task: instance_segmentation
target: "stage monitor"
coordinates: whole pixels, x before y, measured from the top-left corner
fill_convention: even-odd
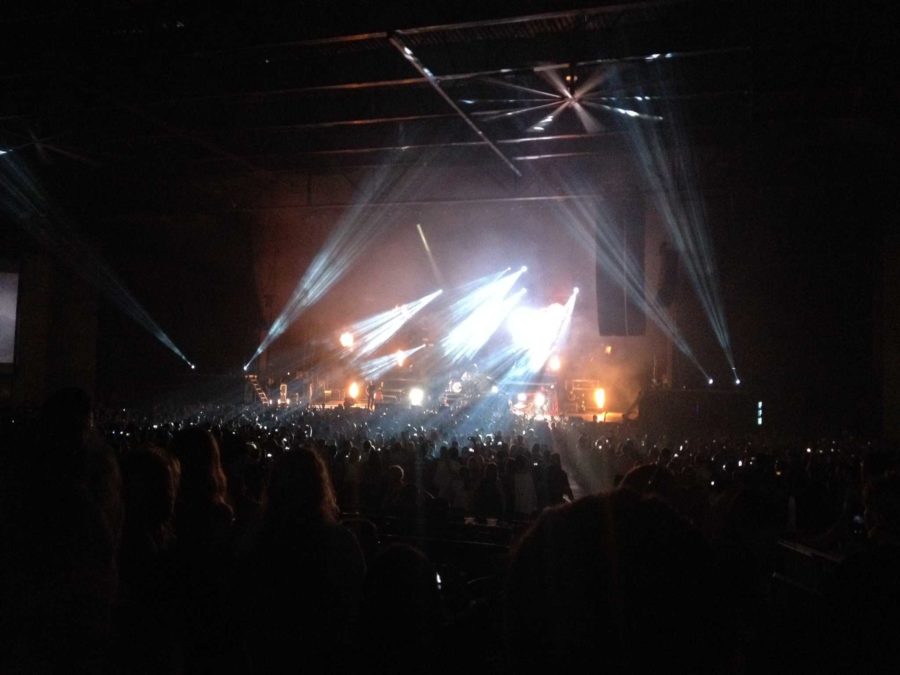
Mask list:
[[[17,319],[19,276],[18,272],[9,271],[0,266],[0,369],[10,368],[15,363],[15,346]]]

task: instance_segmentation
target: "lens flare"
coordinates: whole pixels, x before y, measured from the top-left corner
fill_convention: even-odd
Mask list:
[[[418,387],[415,387],[409,390],[409,401],[412,406],[419,407],[423,404],[425,396],[424,390]]]

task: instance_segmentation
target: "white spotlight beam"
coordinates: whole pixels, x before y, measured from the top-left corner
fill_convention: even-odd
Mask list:
[[[4,161],[0,171],[0,186],[3,196],[0,207],[31,236],[80,277],[96,288],[120,310],[153,335],[162,344],[193,370],[194,365],[177,346],[93,248],[79,236],[72,222],[54,206],[30,172],[16,162]]]
[[[360,365],[359,368],[360,374],[366,379],[374,379],[398,366],[398,358],[399,354],[405,360],[426,346],[423,344],[416,347],[391,354],[374,358]]]
[[[373,213],[366,208],[369,204],[383,199],[389,194],[398,202],[408,197],[420,188],[423,166],[407,167],[375,173],[363,187],[354,204],[343,217],[302,276],[285,306],[248,362],[245,369],[260,355],[303,313],[322,298],[349,270],[374,241],[381,237],[394,222],[395,211],[388,209]]]
[[[446,357],[454,361],[465,358],[472,358],[484,345],[499,327],[507,315],[524,294],[524,288],[508,298],[506,297],[518,279],[524,273],[525,267],[520,269],[480,288],[454,303],[450,311],[452,330],[440,343]]]
[[[351,329],[357,340],[356,358],[360,359],[373,353],[390,339],[408,321],[442,293],[441,289],[424,297],[357,323]]]
[[[696,186],[692,155],[676,110],[670,107],[667,114],[673,147],[671,152],[665,149],[657,129],[642,127],[629,128],[629,137],[635,149],[642,171],[650,186],[667,230],[682,258],[684,268],[721,347],[732,370],[736,368],[731,345],[730,336],[721,299],[714,249],[710,240],[703,203]],[[680,196],[687,192],[687,201]]]
[[[556,207],[560,210],[561,219],[572,236],[585,247],[596,250],[600,264],[612,269],[623,268],[624,273],[622,281],[624,289],[629,298],[670,338],[675,346],[708,378],[706,371],[699,362],[693,352],[668,314],[655,298],[644,293],[643,278],[639,265],[632,255],[627,254],[622,258],[619,252],[626,250],[620,237],[614,233],[615,228],[608,225],[609,218],[598,202],[594,208],[584,202],[575,203],[557,203]]]

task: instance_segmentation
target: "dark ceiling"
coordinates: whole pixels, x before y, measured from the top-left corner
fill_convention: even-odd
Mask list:
[[[694,129],[743,129],[772,121],[887,116],[891,107],[882,94],[890,41],[888,24],[873,3],[781,3],[685,1],[472,3],[284,2],[227,10],[219,6],[134,0],[115,3],[79,3],[62,12],[36,1],[7,13],[0,55],[0,148],[34,151],[47,163],[77,171],[208,172],[270,171],[437,161],[496,162],[500,170],[519,174],[529,163],[597,154],[630,124],[661,125],[674,107]]]

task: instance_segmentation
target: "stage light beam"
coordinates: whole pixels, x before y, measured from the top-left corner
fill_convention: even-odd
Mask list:
[[[153,318],[101,257],[79,234],[75,223],[54,205],[38,181],[26,168],[15,161],[15,157],[10,153],[0,165],[0,215],[6,215],[73,272],[94,287],[121,311],[154,336],[158,341],[186,364],[191,367],[191,362]]]
[[[380,313],[362,320],[352,325],[350,330],[356,337],[355,341],[357,345],[355,359],[360,360],[373,354],[401,329],[410,320],[430,303],[444,292],[440,289],[419,299]]]
[[[452,305],[450,309],[449,323],[455,327],[440,342],[445,355],[453,361],[474,357],[496,331],[525,294],[525,289],[520,289],[511,295],[508,294],[519,278],[527,269],[523,266],[519,271],[509,274],[476,289]]]

